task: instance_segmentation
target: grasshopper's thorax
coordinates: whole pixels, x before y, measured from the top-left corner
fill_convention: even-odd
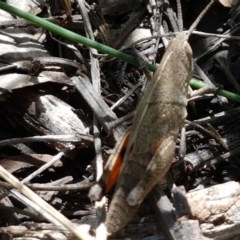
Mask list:
[[[179,59],[176,60],[182,61],[187,64],[193,61],[192,58],[192,50],[188,42],[188,35],[184,32],[181,32],[177,33],[174,39],[170,42],[168,49],[171,45],[172,51],[177,52]],[[191,66],[192,68],[192,63]]]
[[[163,57],[161,62],[156,71],[153,78],[148,85],[145,92],[144,100],[142,101],[146,102],[141,104],[148,104],[155,103],[159,102],[168,104],[179,105],[186,107],[187,103],[188,84],[192,76],[193,63],[192,60],[192,51],[190,46],[187,41],[187,35],[184,33],[178,33],[174,39],[170,43]]]

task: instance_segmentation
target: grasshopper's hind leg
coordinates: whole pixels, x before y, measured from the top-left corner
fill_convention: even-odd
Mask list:
[[[146,172],[136,186],[132,189],[127,198],[127,201],[130,206],[135,206],[139,205],[143,201],[146,196],[158,182],[160,182],[166,174],[170,167],[174,156],[176,143],[176,137],[171,135],[166,138],[162,141],[160,146],[157,149],[150,162],[147,167]]]

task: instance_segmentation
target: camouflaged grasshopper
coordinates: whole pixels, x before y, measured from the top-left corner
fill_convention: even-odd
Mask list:
[[[174,156],[176,144],[176,139],[180,128],[183,127],[187,113],[186,109],[187,103],[188,85],[192,76],[193,68],[192,50],[188,42],[189,36],[207,10],[208,10],[215,0],[211,1],[197,19],[190,29],[188,34],[183,32],[177,33],[175,38],[171,41],[152,79],[147,86],[144,94],[138,106],[132,127],[130,128],[129,138],[120,174],[105,222],[108,233],[113,234],[125,226],[131,219],[138,209],[138,208],[145,198],[155,185],[163,179],[170,167]]]

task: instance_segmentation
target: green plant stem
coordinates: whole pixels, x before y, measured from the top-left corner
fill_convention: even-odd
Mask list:
[[[125,53],[115,49],[107,46],[101,43],[97,42],[75,33],[57,25],[39,17],[33,15],[21,10],[11,6],[1,1],[0,2],[0,8],[12,14],[25,19],[31,22],[40,27],[58,35],[70,41],[75,43],[79,43],[89,47],[94,48],[101,52],[120,59],[129,63],[137,67],[145,66],[151,71],[155,71],[157,67],[154,65],[147,62],[141,62],[134,57]],[[224,96],[234,101],[240,102],[240,95],[224,90],[216,90],[216,94]],[[195,79],[190,80],[190,85],[194,88],[200,88],[207,85]]]
[[[215,94],[226,97],[227,98],[234,101],[240,102],[240,95],[234,93],[226,90],[222,89],[219,88],[214,91]],[[205,87],[209,87],[208,86],[207,84],[203,82],[193,78],[194,79],[191,79],[190,83],[191,87],[198,89]]]

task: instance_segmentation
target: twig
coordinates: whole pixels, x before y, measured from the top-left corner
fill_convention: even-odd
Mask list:
[[[70,148],[66,148],[62,150],[49,161],[45,164],[32,173],[27,177],[22,180],[21,182],[22,184],[27,183],[33,179],[35,177],[44,171],[55,163],[55,162],[60,160],[62,156],[64,156],[65,155],[67,151],[68,151],[73,147],[68,147]]]
[[[36,136],[32,137],[14,138],[8,139],[0,141],[0,147],[1,147],[18,144],[20,143],[24,143],[43,142],[63,142],[76,143],[80,143],[84,141],[89,142],[89,143],[93,142],[93,138],[91,135],[83,134],[79,134],[81,137],[81,139],[74,137],[76,136],[70,135],[54,135]]]
[[[77,237],[77,239],[90,240],[95,239],[91,236],[90,236],[88,232],[90,228],[90,226],[85,224],[86,225],[81,225],[77,226],[75,225],[68,219],[55,209],[46,202],[35,193],[26,186],[20,182],[20,181],[1,166],[0,167],[0,175],[4,180],[8,182],[21,193],[25,196],[26,196],[29,203],[30,204],[34,205],[34,209],[38,211],[41,215],[49,221],[55,224],[55,225],[60,224],[67,228],[69,231]],[[19,195],[19,193],[15,190],[11,190],[11,192],[15,195]]]

